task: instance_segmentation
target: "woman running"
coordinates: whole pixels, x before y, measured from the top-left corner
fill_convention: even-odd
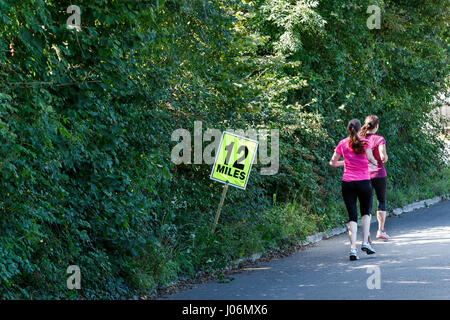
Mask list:
[[[347,137],[339,142],[329,163],[333,167],[337,167],[344,166],[344,171],[342,179],[342,194],[349,216],[348,231],[350,243],[350,260],[358,260],[359,258],[356,246],[357,230],[357,198],[360,203],[360,211],[362,219],[362,234],[363,238],[361,250],[369,254],[374,254],[375,250],[369,242],[370,222],[371,217],[370,212],[370,205],[372,189],[369,172],[369,161],[374,165],[379,165],[373,156],[368,140],[359,137],[358,133],[361,128],[361,122],[357,119],[353,119],[348,124],[347,129],[351,134]],[[337,161],[342,155],[345,161]]]
[[[376,134],[379,127],[379,118],[373,114],[366,117],[365,122],[360,131],[360,136],[368,140],[372,149],[374,158],[378,161],[378,166],[369,166],[369,170],[372,186],[375,190],[378,202],[377,214],[378,224],[377,238],[387,240],[390,238],[386,232],[385,228],[386,212],[386,196],[387,174],[384,165],[388,160],[386,149],[386,140],[381,136]],[[372,210],[372,202],[371,200],[370,213]]]

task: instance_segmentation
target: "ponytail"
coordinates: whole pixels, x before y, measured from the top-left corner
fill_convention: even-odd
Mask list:
[[[361,128],[359,134],[362,138],[366,138],[367,134],[368,131],[374,129],[379,123],[379,118],[376,116],[374,115],[370,115],[366,117],[364,125]]]
[[[364,152],[364,147],[366,146],[366,142],[361,141],[358,135],[358,132],[361,128],[361,124],[359,120],[357,119],[352,119],[348,124],[347,128],[350,133],[349,140],[349,145],[356,154],[360,154]]]
[[[362,138],[366,138],[367,135],[367,131],[372,129],[371,123],[365,123],[361,128],[359,133]]]

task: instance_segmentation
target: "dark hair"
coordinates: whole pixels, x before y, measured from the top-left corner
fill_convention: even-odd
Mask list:
[[[379,123],[379,118],[375,115],[370,115],[366,117],[365,122],[360,131],[360,136],[364,138],[366,138],[367,134],[367,131],[370,130],[374,129]]]
[[[356,154],[360,154],[364,152],[364,147],[366,144],[366,142],[364,142],[359,139],[358,132],[361,128],[361,124],[359,120],[357,119],[353,119],[351,120],[350,120],[347,126],[347,130],[350,132],[349,141],[349,147],[351,147]]]

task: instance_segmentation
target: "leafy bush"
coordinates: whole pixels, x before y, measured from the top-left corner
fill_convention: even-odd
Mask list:
[[[419,175],[443,166],[443,146],[435,133],[438,126],[428,117],[434,95],[445,90],[448,73],[448,3],[444,1],[376,1],[383,11],[382,29],[368,30],[365,9],[374,1],[298,1],[276,0],[235,1],[217,0],[99,1],[77,1],[81,9],[81,31],[66,29],[68,1],[33,0],[27,1],[0,0],[0,180],[2,184],[0,230],[0,298],[23,298],[115,298],[149,294],[179,278],[218,269],[236,259],[293,243],[310,233],[324,230],[342,222],[345,213],[339,199],[339,172],[326,166],[335,144],[345,136],[345,121],[376,113],[381,119],[380,133],[387,138],[390,158],[388,165],[389,184],[401,190]],[[274,176],[259,175],[260,165],[255,166],[247,190],[229,190],[216,234],[209,232],[222,185],[209,181],[210,165],[174,165],[170,159],[172,131],[181,127],[192,131],[194,120],[201,120],[204,128],[274,128],[280,130],[280,171]],[[66,290],[67,267],[74,264],[81,267],[82,290]]]

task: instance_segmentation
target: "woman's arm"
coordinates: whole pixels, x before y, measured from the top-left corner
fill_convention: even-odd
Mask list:
[[[371,148],[368,148],[365,150],[366,156],[369,162],[376,166],[378,165],[378,163],[376,159],[374,158],[373,153]]]
[[[388,161],[388,158],[386,150],[386,144],[381,144],[383,145],[379,145],[379,152],[382,162],[385,163]]]
[[[338,161],[341,156],[341,155],[335,152],[334,153],[329,163],[330,166],[333,167],[337,167],[344,166],[344,161]]]

